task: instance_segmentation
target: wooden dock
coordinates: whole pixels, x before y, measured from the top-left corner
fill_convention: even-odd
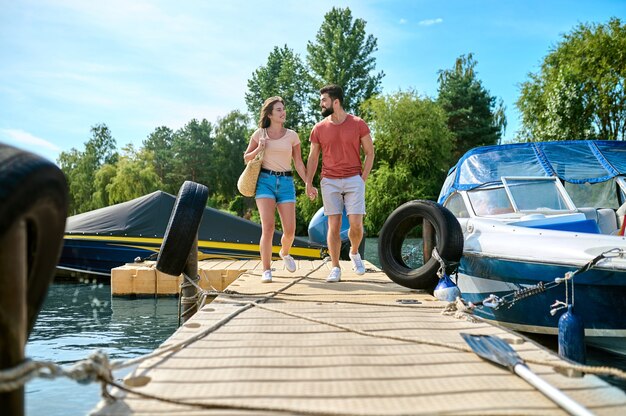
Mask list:
[[[554,367],[567,367],[567,363],[533,342],[484,322],[468,320],[466,315],[442,314],[445,304],[426,294],[396,285],[370,263],[366,275],[355,276],[348,262],[342,262],[342,282],[325,283],[331,265],[320,261],[300,261],[297,273],[286,272],[282,261],[274,261],[273,283],[261,284],[259,262],[248,262],[242,275],[211,303],[206,305],[125,378],[122,390],[113,387],[114,402],[101,401],[92,415],[177,415],[181,414],[240,415],[278,414],[311,415],[408,415],[431,414],[480,415],[564,415],[564,411],[522,379],[503,369],[481,359],[470,350],[460,336],[461,332],[495,335],[508,341],[538,375],[598,415],[626,415],[626,394],[595,376],[568,377],[557,372]],[[227,267],[243,269],[234,263]]]

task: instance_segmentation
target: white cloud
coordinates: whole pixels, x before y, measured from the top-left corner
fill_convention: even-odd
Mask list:
[[[442,23],[444,19],[440,18],[435,18],[437,19],[428,19],[420,21],[418,24],[422,26],[429,26]]]
[[[0,129],[0,137],[4,140],[11,142],[15,142],[16,144],[32,146],[39,148],[42,147],[54,151],[60,151],[60,148],[54,144],[44,139],[35,136],[29,133],[22,130],[16,129]]]
[[[402,17],[399,21],[400,24],[406,24],[407,22],[407,20],[403,18]]]

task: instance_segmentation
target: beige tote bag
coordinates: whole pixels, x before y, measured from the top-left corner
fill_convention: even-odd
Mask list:
[[[264,150],[261,150],[253,159],[249,161],[240,176],[237,183],[237,188],[242,195],[248,197],[252,197],[255,195],[256,187],[262,164]],[[262,134],[266,135],[265,129]]]

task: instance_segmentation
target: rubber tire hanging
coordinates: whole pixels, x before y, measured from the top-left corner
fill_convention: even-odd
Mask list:
[[[28,333],[30,334],[54,276],[63,245],[63,238],[68,208],[68,190],[64,174],[54,163],[35,154],[0,143],[0,235],[4,235],[16,221],[25,221],[27,246],[27,311]]]
[[[179,190],[157,259],[156,269],[169,275],[178,276],[183,272],[190,250],[196,237],[208,197],[208,188],[204,185],[189,181],[185,181]]]
[[[403,242],[410,231],[422,223],[424,219],[430,222],[434,229],[437,249],[441,257],[448,262],[458,262],[462,256],[463,248],[463,233],[457,220],[448,209],[434,202],[425,200],[414,200],[403,204],[390,214],[380,231],[378,251],[382,269],[392,281],[408,288],[433,290],[438,281],[437,272],[440,266],[439,262],[432,257],[422,266],[415,269],[408,266],[403,259],[401,253]]]

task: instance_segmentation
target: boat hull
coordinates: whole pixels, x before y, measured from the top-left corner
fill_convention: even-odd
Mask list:
[[[549,308],[557,301],[573,301],[576,314],[580,316],[585,326],[585,336],[588,343],[626,355],[626,320],[622,314],[626,309],[626,271],[613,269],[593,268],[574,277],[574,290],[567,293],[564,283],[547,290],[496,308],[482,306],[475,309],[475,314],[483,318],[495,321],[504,326],[524,332],[547,334],[558,334],[558,320],[566,309],[562,309],[552,315]],[[504,259],[469,253],[465,253],[459,266],[458,284],[465,300],[475,303],[479,303],[492,294],[501,298],[515,291],[534,286],[541,282],[550,283],[569,272],[576,271],[580,267],[572,264],[559,264],[547,262]]]

